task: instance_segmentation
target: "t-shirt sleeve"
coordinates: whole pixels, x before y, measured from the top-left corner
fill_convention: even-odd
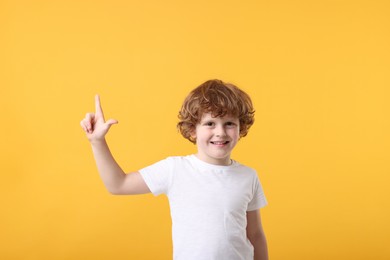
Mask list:
[[[268,203],[266,198],[261,184],[257,175],[255,174],[254,180],[253,183],[253,197],[251,201],[249,202],[248,206],[247,211],[251,211],[259,209],[266,206]]]
[[[161,194],[167,194],[169,190],[172,181],[173,167],[173,160],[169,157],[165,159],[144,168],[139,170],[140,173],[153,195],[157,196]]]

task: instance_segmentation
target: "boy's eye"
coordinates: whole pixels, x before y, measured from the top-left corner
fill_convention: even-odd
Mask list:
[[[234,126],[237,125],[233,122],[227,122],[226,125],[229,126]]]
[[[209,126],[213,126],[215,124],[212,122],[207,122],[203,125]]]

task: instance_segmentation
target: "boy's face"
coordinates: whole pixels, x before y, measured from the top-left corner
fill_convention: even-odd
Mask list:
[[[197,157],[205,162],[218,165],[231,165],[230,156],[231,152],[239,140],[239,118],[227,115],[223,117],[212,117],[211,113],[204,113],[201,120],[197,125],[192,137],[196,138],[196,142],[198,150]]]

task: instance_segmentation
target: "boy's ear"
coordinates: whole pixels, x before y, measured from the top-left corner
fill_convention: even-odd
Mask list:
[[[192,127],[190,133],[191,138],[194,140],[196,140],[196,128],[194,127]]]
[[[192,128],[190,133],[191,137],[191,138],[196,139],[196,129],[194,128]]]

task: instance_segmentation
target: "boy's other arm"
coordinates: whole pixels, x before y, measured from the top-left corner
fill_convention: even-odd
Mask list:
[[[150,191],[139,172],[125,174],[113,157],[106,141],[105,136],[112,125],[118,123],[118,121],[113,119],[105,121],[102,109],[100,103],[100,99],[98,95],[95,96],[95,113],[87,113],[86,117],[80,123],[86,134],[89,141],[90,141],[97,166],[100,176],[109,192],[113,194],[138,194],[149,193]]]
[[[247,214],[247,236],[254,248],[254,260],[268,260],[268,251],[266,239],[262,225],[261,220],[261,218],[259,210],[255,210],[253,211],[248,211]]]

